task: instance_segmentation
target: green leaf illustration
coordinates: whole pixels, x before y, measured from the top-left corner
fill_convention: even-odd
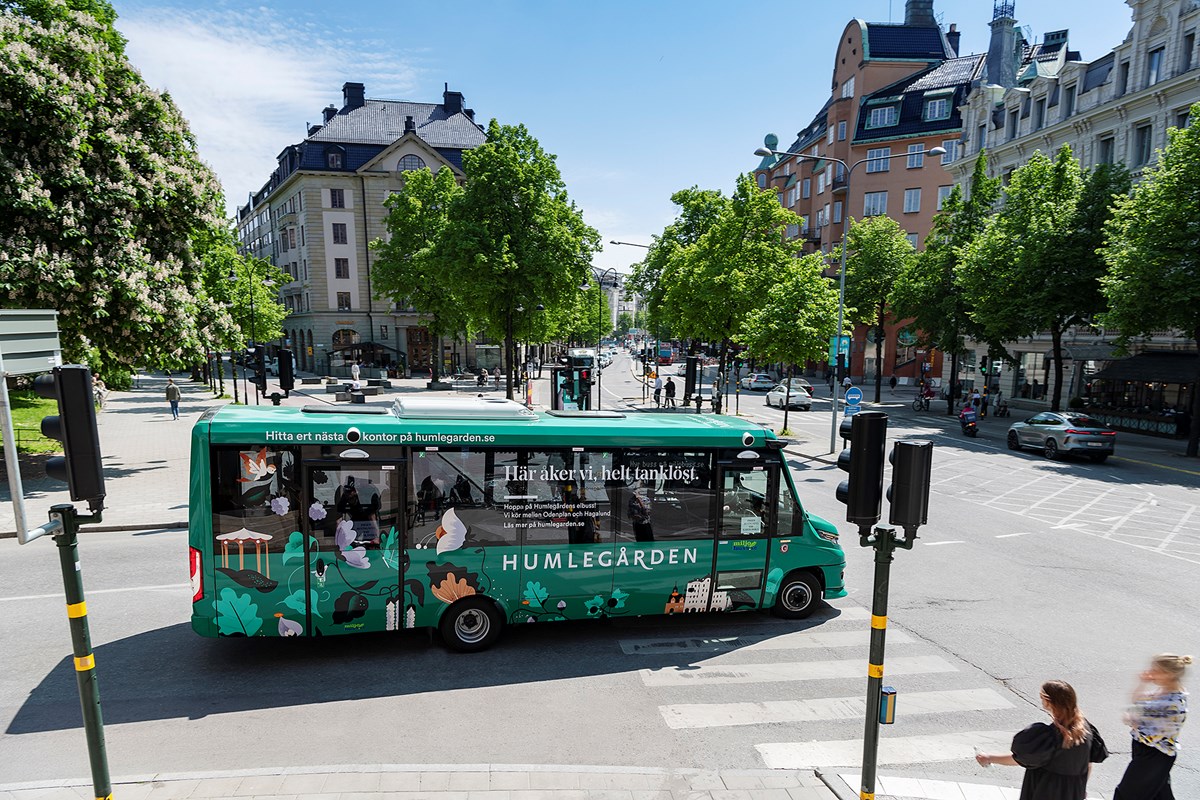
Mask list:
[[[614,588],[611,596],[612,600],[616,601],[614,609],[621,609],[625,607],[625,601],[629,596],[629,594],[624,592],[618,588]]]
[[[544,602],[549,596],[548,590],[541,585],[540,582],[527,582],[523,597],[525,600],[529,601],[530,605],[535,605],[540,608],[544,608]]]
[[[258,608],[252,601],[250,595],[237,593],[228,587],[220,591],[220,598],[217,603],[219,634],[230,636],[254,636],[262,626],[262,620],[257,616]]]
[[[585,602],[585,605],[589,616],[597,616],[602,614],[607,601],[600,595],[595,595],[593,599]]]
[[[304,535],[300,532],[296,531],[291,533],[285,546],[282,561],[285,564],[294,558],[304,559]],[[315,538],[312,540],[315,545]]]
[[[284,600],[280,604],[284,605],[300,614],[305,613],[306,609],[304,591],[299,589],[294,591]],[[318,593],[314,590],[310,590],[309,594],[308,607],[312,609],[313,616],[321,617],[318,601]]]
[[[392,527],[382,538],[380,554],[386,566],[391,569],[396,569],[399,565],[399,538],[395,527]]]

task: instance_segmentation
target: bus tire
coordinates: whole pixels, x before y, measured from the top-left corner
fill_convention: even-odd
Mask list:
[[[489,648],[499,636],[504,622],[495,604],[486,598],[477,596],[460,599],[444,613],[439,623],[439,630],[446,647],[459,652],[478,652]]]
[[[787,619],[801,619],[809,617],[817,607],[823,595],[822,588],[819,581],[811,572],[797,571],[787,575],[781,585],[772,611],[775,616]]]

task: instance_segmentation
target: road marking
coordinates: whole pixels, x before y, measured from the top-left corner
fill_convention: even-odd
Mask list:
[[[721,664],[662,668],[640,670],[642,681],[647,687],[661,687],[743,683],[761,683],[862,677],[866,670],[861,658],[831,661],[797,662],[784,662],[769,664]],[[901,675],[956,672],[956,667],[937,656],[891,658],[886,665],[886,675]]]
[[[623,640],[619,643],[623,653],[630,655],[653,655],[676,652],[739,652],[773,650],[851,647],[869,645],[870,631],[865,629],[860,631],[819,631],[815,630],[797,631],[780,636],[762,635],[748,635],[717,638],[706,638]],[[905,644],[914,642],[911,636],[901,631],[894,631],[888,637],[888,644]]]
[[[821,698],[806,700],[700,704],[677,704],[660,706],[659,710],[668,726],[673,729],[686,729],[765,724],[855,719],[862,720],[866,710],[866,698],[859,697]],[[902,715],[912,715],[1008,709],[1015,706],[992,688],[973,689],[908,693],[900,697]]]
[[[1155,462],[1133,459],[1123,456],[1112,456],[1115,460],[1128,462],[1180,472],[1191,475],[1200,475],[1200,471],[1187,469],[1161,464]]]
[[[1033,535],[1033,532],[1020,532],[1016,533],[998,535],[994,538],[1007,538],[1016,537],[1020,536]]]
[[[1160,551],[1166,548],[1173,540],[1190,518],[1195,510],[1196,506],[1190,506],[1180,521],[1172,530],[1156,549]]]
[[[895,765],[951,761],[968,761],[974,757],[974,747],[992,751],[1007,751],[1012,741],[1012,730],[1000,731],[970,731],[938,735],[882,738],[879,743],[877,764]],[[833,766],[860,767],[862,758],[863,740],[816,741],[804,743],[772,743],[755,745],[767,767],[773,769],[810,769]]]
[[[1019,800],[1020,789],[996,785],[911,778],[892,776],[877,776],[877,797],[882,796],[936,798],[965,798],[969,800]],[[856,794],[861,786],[861,774],[844,773],[837,776]]]
[[[84,593],[89,596],[101,594],[128,592],[138,592],[158,590],[190,588],[188,583],[158,585],[92,590],[88,590]],[[0,602],[51,599],[62,600],[63,594],[52,594],[32,595],[8,597],[0,597]]]
[[[926,546],[935,546],[951,544],[956,544],[965,543],[965,540],[947,540],[949,541],[929,542],[923,542],[922,544]]]

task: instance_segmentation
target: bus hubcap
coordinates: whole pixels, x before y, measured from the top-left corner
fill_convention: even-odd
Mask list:
[[[486,637],[490,629],[490,622],[485,614],[478,610],[473,609],[460,613],[455,622],[455,632],[459,639],[468,643],[477,643]]]
[[[786,588],[784,599],[785,604],[790,610],[799,611],[807,607],[811,599],[807,586],[801,583],[795,583]]]

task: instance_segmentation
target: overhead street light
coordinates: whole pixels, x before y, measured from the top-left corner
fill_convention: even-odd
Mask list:
[[[627,242],[615,240],[610,240],[609,244],[618,245],[632,246],[650,249],[651,245]]]
[[[828,161],[840,164],[845,172],[846,207],[842,216],[842,234],[840,262],[838,315],[835,336],[840,346],[844,322],[845,281],[846,271],[846,244],[849,225],[849,207],[851,175],[854,169],[864,163],[873,162],[909,156],[908,151],[879,157],[868,157],[849,164],[843,160],[828,156],[816,156],[792,152],[774,150],[763,147],[755,150],[754,155],[761,157],[777,156],[781,159],[794,158],[799,160]],[[836,347],[835,386],[831,398],[831,424],[830,453],[837,453],[836,442],[838,431],[838,392],[841,388],[836,378],[841,366],[840,347]],[[947,153],[943,147],[937,146],[927,151],[922,151],[922,155],[939,157]]]

